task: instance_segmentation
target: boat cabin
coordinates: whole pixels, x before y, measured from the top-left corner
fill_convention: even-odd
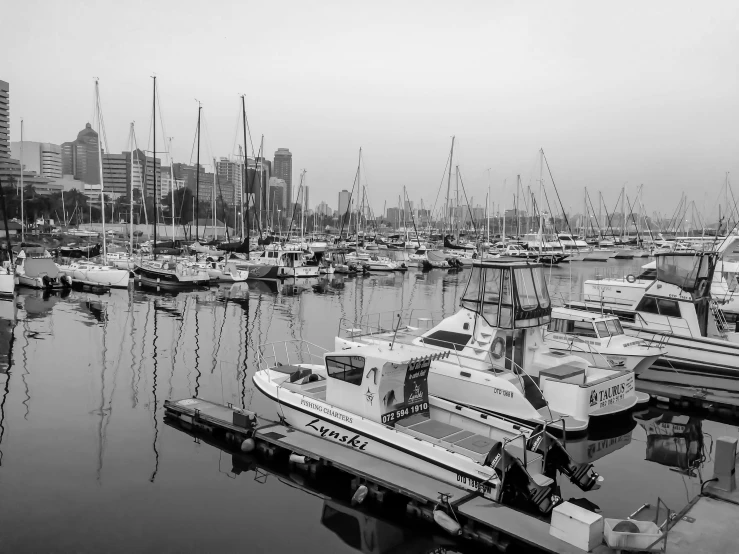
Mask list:
[[[613,337],[619,337],[625,335],[619,319],[614,315],[602,315],[591,312],[561,308],[555,308],[552,314],[552,318],[548,326],[547,331],[556,335],[564,335],[588,339],[595,339],[592,341],[598,343],[602,340],[609,340]]]
[[[711,285],[718,255],[714,253],[684,253],[672,252],[656,255],[656,273],[655,280],[646,290],[643,297],[637,302],[633,309],[638,313],[637,322],[658,328],[675,331],[679,328],[682,334],[701,336],[708,336],[709,313],[711,309]]]

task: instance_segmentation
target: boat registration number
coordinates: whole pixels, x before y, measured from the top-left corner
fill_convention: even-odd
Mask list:
[[[470,488],[475,489],[484,494],[493,494],[494,486],[487,482],[476,479],[465,475],[457,474],[457,482],[465,486]]]
[[[424,402],[393,411],[382,415],[382,422],[383,424],[395,422],[403,418],[417,413],[421,413],[429,409],[428,403]]]

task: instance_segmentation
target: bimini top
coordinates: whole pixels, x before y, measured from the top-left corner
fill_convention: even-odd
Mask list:
[[[656,280],[677,286],[697,299],[706,295],[710,295],[710,283],[713,277],[717,256],[713,251],[704,253],[665,253],[656,255],[656,263],[657,271]]]
[[[532,264],[524,262],[486,262],[473,266],[469,280],[461,299],[461,306],[480,314],[490,326],[507,329],[535,327],[547,324],[551,319],[551,303],[544,275],[542,264]]]
[[[44,258],[26,258],[23,264],[25,275],[32,278],[35,278],[45,274],[52,278],[58,277],[59,273],[58,267],[50,257]]]

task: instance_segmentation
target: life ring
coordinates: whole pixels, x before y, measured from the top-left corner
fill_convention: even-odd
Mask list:
[[[491,346],[491,356],[495,359],[500,359],[503,355],[505,351],[505,342],[504,338],[500,337],[496,337],[493,342]]]
[[[629,283],[633,283],[636,281],[636,277],[632,274],[630,274],[626,276],[626,281]]]

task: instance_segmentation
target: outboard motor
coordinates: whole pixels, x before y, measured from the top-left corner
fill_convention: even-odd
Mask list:
[[[538,425],[527,442],[527,448],[544,456],[544,474],[554,479],[557,469],[583,491],[589,491],[596,487],[600,477],[598,473],[594,471],[592,463],[575,463],[560,441],[544,430],[544,426]]]
[[[52,284],[51,278],[47,275],[43,275],[42,280],[42,281],[44,288],[51,288]]]
[[[522,461],[505,450],[502,442],[497,442],[491,449],[486,457],[484,464],[493,467],[501,480],[503,495],[519,493],[529,502],[534,504],[540,513],[547,514],[560,502],[560,498],[553,491],[554,480],[540,473],[530,474]]]

